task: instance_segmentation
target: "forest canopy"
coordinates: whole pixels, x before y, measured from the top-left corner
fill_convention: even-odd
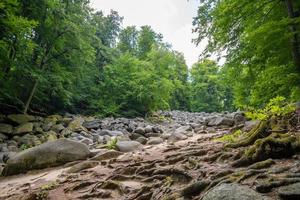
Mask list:
[[[198,13],[193,22],[194,30],[199,36],[195,40],[196,44],[208,39],[208,44],[198,63],[188,68],[183,54],[172,49],[171,45],[164,41],[162,34],[155,32],[151,26],[136,27],[136,26],[123,27],[123,17],[113,10],[108,14],[91,9],[88,0],[71,1],[67,0],[2,0],[0,4],[0,106],[2,112],[43,113],[61,113],[65,112],[111,116],[139,116],[159,110],[184,110],[198,112],[230,111],[240,108],[264,106],[269,100],[277,96],[283,96],[292,102],[300,99],[299,83],[300,79],[299,28],[299,11],[300,2],[289,0],[243,1],[231,0],[204,0],[199,4]],[[218,54],[227,58],[224,66],[219,66],[217,62],[209,59],[211,55]]]

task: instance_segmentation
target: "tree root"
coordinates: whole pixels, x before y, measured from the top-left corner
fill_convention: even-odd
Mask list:
[[[274,188],[287,185],[295,183],[300,182],[300,178],[284,178],[282,179],[281,179],[273,181],[269,181],[265,183],[263,183],[257,186],[256,189],[259,192],[263,193],[267,193],[269,192]]]

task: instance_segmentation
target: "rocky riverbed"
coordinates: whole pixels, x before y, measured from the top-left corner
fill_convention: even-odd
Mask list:
[[[1,172],[4,177],[0,178],[0,199],[146,199],[237,199],[300,199],[300,158],[297,154],[285,159],[270,159],[245,167],[233,167],[232,163],[241,156],[239,149],[229,148],[224,148],[224,143],[217,139],[237,130],[249,131],[259,123],[255,121],[247,121],[242,112],[228,113],[192,113],[176,111],[167,112],[161,111],[148,119],[136,118],[132,119],[122,118],[110,118],[102,119],[72,115],[40,117],[27,115],[9,115],[0,117],[0,143]]]

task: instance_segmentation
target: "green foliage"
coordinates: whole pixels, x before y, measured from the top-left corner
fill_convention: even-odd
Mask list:
[[[229,143],[233,143],[237,141],[238,141],[238,140],[243,133],[241,130],[238,130],[233,133],[229,134],[227,134],[225,135],[220,138],[216,139],[216,141]]]
[[[208,44],[202,56],[207,56],[214,54],[225,55],[226,59],[226,63],[224,67],[225,76],[227,80],[227,84],[231,86],[234,94],[234,103],[237,107],[250,106],[257,108],[267,104],[269,100],[278,96],[283,96],[290,101],[295,101],[299,100],[299,87],[300,81],[299,65],[296,60],[295,53],[292,45],[296,45],[299,52],[299,41],[300,19],[299,15],[292,13],[293,17],[289,17],[289,12],[287,8],[287,1],[265,0],[202,0],[198,10],[198,14],[194,21],[195,30],[198,34],[198,38],[194,41],[197,43],[208,37]],[[290,1],[295,12],[299,8],[300,1]]]
[[[255,110],[253,109],[245,113],[247,118],[254,120],[256,119],[263,120],[267,119],[273,116],[284,116],[290,113],[295,111],[295,107],[294,104],[288,103],[284,97],[278,96],[278,97],[271,99],[269,103],[267,104],[265,108]]]
[[[117,148],[116,143],[117,145],[118,139],[116,138],[117,137],[113,138],[105,145],[106,148],[112,150],[116,150]]]
[[[191,110],[197,112],[203,111],[208,112],[220,111],[225,110],[232,110],[231,103],[227,104],[232,100],[230,94],[228,92],[228,88],[224,83],[220,69],[214,61],[206,60],[201,61],[201,62],[194,64],[191,70]]]

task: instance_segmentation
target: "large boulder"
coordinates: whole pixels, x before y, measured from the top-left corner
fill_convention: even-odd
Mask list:
[[[207,125],[210,126],[233,126],[234,124],[235,123],[233,119],[225,117],[216,117],[211,119],[210,119]]]
[[[29,123],[26,123],[22,124],[15,128],[14,134],[16,135],[32,132],[33,130],[33,123],[27,122]]]
[[[30,115],[24,114],[10,114],[12,115],[8,115],[7,118],[15,123],[20,124],[33,121],[35,120],[35,117]]]
[[[203,200],[268,200],[268,198],[263,196],[250,188],[246,186],[244,186],[234,183],[230,184],[222,184],[218,186],[217,186],[211,190],[204,196]]]
[[[76,132],[87,131],[85,127],[82,126],[84,125],[82,125],[84,121],[84,119],[79,117],[80,118],[77,118],[70,122],[68,126],[68,129],[74,132]]]
[[[29,170],[46,168],[49,167],[58,166],[65,163],[77,160],[82,160],[88,158],[91,154],[87,146],[84,144],[66,139],[59,139],[59,140],[48,142],[43,144],[23,151],[17,154],[13,157],[8,160],[3,170],[2,175],[6,176],[11,175],[17,174],[29,171]]]
[[[13,131],[13,126],[9,125],[10,124],[5,124],[1,123],[0,126],[0,133],[9,134],[11,134]]]
[[[118,141],[116,145],[117,149],[122,152],[128,152],[138,150],[142,148],[142,144],[136,141]]]
[[[100,128],[101,124],[101,120],[99,119],[93,119],[95,120],[85,121],[83,124],[83,126],[88,129],[95,129]]]
[[[148,140],[147,144],[150,145],[154,145],[163,143],[164,141],[162,138],[158,137],[152,137]]]

